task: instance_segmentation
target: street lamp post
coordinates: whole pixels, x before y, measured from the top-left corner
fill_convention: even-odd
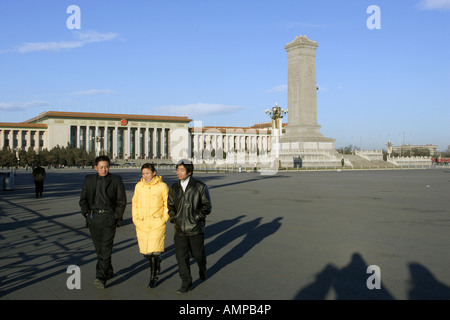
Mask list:
[[[284,115],[288,113],[288,110],[283,109],[277,105],[279,104],[277,102],[276,105],[270,109],[266,109],[265,112],[267,114],[271,117],[272,121],[272,135],[275,139],[275,145],[272,141],[272,146],[274,146],[273,151],[275,148],[275,158],[278,159],[279,157],[279,140],[281,136],[282,132],[282,119]]]

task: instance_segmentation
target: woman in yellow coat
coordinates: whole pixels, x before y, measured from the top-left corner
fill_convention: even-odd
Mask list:
[[[168,188],[167,184],[163,182],[161,177],[157,175],[156,170],[152,164],[146,163],[141,167],[142,179],[136,184],[132,201],[132,220],[135,225],[139,248],[140,252],[150,261],[150,281],[148,287],[152,288],[156,286],[161,263],[160,254],[164,251],[164,247],[166,224],[169,218],[167,203],[168,193]]]

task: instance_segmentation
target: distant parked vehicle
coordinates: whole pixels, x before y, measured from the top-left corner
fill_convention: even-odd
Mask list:
[[[438,157],[440,158],[435,157],[437,158],[432,158],[432,160],[434,164],[443,165],[448,165],[450,162],[450,158],[446,158]]]
[[[124,164],[124,166],[131,167],[136,167],[136,163],[132,162],[134,163],[128,163],[128,162]]]

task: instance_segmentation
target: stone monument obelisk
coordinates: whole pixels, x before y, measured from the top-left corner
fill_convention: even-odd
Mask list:
[[[318,44],[304,36],[297,36],[294,40],[286,45],[285,49],[287,53],[288,63],[288,123],[285,131],[280,140],[281,145],[280,156],[282,166],[290,166],[293,162],[295,157],[303,157],[306,161],[309,155],[314,154],[317,160],[322,157],[327,162],[333,158],[326,155],[334,155],[336,152],[334,145],[336,139],[326,138],[319,132],[321,127],[317,122],[317,98],[316,65],[315,60]]]

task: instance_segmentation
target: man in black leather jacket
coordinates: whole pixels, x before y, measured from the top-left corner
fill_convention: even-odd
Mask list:
[[[206,255],[204,244],[205,218],[211,211],[211,202],[208,187],[202,182],[192,177],[193,171],[193,165],[191,161],[184,159],[178,162],[176,168],[177,174],[179,181],[170,186],[168,198],[168,206],[170,218],[170,222],[175,224],[174,240],[176,257],[179,268],[179,274],[182,281],[181,287],[176,293],[185,293],[192,288],[192,279],[189,260],[189,252],[197,262],[199,269],[199,275],[202,280],[206,280]]]

